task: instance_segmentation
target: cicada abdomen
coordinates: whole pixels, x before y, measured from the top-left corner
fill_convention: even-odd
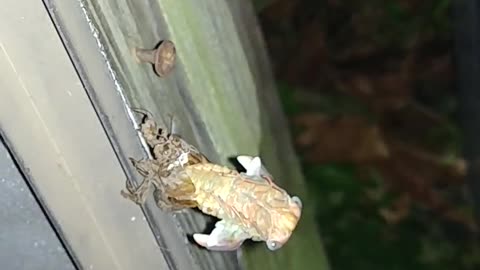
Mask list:
[[[206,163],[184,167],[196,187],[195,198],[200,209],[207,214],[215,216],[228,223],[237,225],[251,238],[258,241],[271,241],[273,245],[280,246],[287,241],[295,228],[300,217],[301,207],[297,200],[291,197],[282,189],[277,186],[266,176],[254,176],[234,171],[222,166]]]

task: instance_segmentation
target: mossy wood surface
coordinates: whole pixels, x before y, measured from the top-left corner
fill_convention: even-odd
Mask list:
[[[300,224],[287,245],[275,252],[269,252],[263,244],[249,246],[243,249],[242,259],[247,269],[328,269],[321,241],[314,222],[314,213],[308,200],[300,168],[292,146],[287,123],[281,109],[263,40],[252,6],[249,1],[229,0],[107,0],[99,1],[89,0],[84,2],[87,15],[95,26],[120,89],[124,92],[131,106],[150,110],[159,122],[166,120],[169,113],[175,115],[177,132],[196,145],[212,160],[224,164],[231,164],[229,159],[240,154],[260,155],[278,183],[292,194],[299,195],[304,203],[304,211]],[[177,52],[176,67],[169,76],[162,78],[156,77],[151,65],[136,63],[131,51],[133,47],[153,48],[161,39],[170,39],[175,43]],[[205,224],[201,215],[178,215],[178,221],[186,232],[203,231]],[[214,257],[218,260],[232,260],[231,255],[209,252],[187,245],[197,262],[210,260]]]

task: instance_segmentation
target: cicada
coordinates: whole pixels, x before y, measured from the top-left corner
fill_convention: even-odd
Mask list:
[[[136,190],[127,183],[128,192],[121,193],[126,197],[140,204],[144,202],[149,185],[155,187],[154,197],[159,207],[168,210],[176,210],[196,207],[204,213],[219,218],[211,234],[194,233],[193,238],[196,243],[210,250],[218,250],[225,251],[238,249],[245,240],[264,241],[270,250],[275,250],[283,246],[288,240],[296,227],[301,215],[302,205],[301,200],[295,196],[291,196],[283,189],[274,183],[272,176],[263,165],[260,158],[243,155],[237,157],[238,162],[245,168],[247,172],[239,172],[224,166],[212,163],[194,147],[175,135],[158,130],[154,121],[147,118],[142,127],[142,134],[151,147],[153,154],[153,159],[149,160],[133,161],[136,168],[146,179]]]

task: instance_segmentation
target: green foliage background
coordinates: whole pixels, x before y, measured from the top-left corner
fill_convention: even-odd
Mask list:
[[[332,269],[367,269],[371,270],[390,269],[425,269],[440,270],[463,269],[478,269],[480,265],[480,248],[474,237],[457,230],[421,208],[415,208],[407,219],[396,225],[388,225],[377,212],[379,208],[389,204],[395,198],[394,194],[382,193],[383,185],[381,177],[374,171],[370,172],[367,181],[359,181],[358,167],[353,164],[313,164],[303,161],[304,172],[313,198],[316,204],[316,218]],[[370,1],[366,4],[353,1],[341,1],[351,3],[352,10],[360,12],[370,6],[381,7],[387,15],[381,18],[369,38],[380,47],[394,49],[408,49],[416,35],[432,35],[442,39],[451,39],[450,0],[439,1],[427,1],[420,5],[415,15],[405,12],[398,1]],[[331,115],[346,114],[369,114],[368,110],[356,100],[344,95],[323,95],[320,102],[313,109],[298,103],[294,97],[296,92],[300,90],[299,86],[288,84],[280,79],[278,83],[285,112],[291,117],[313,110]],[[444,128],[431,131],[425,141],[442,144],[453,155],[458,155],[461,151],[461,135],[453,120]],[[450,95],[435,95],[428,106],[450,119],[454,119],[456,107],[455,97]],[[323,2],[302,1],[311,3],[305,7],[316,7],[316,11],[330,17],[337,16],[326,11]],[[379,200],[370,200],[366,194],[366,190],[378,190],[382,196]],[[259,11],[277,1],[255,1]],[[329,40],[328,35],[334,35],[338,38],[339,33],[328,33],[327,42],[332,42],[331,47],[337,40]],[[427,82],[417,87],[424,88],[435,87]],[[343,34],[343,40],[348,40],[348,29]]]

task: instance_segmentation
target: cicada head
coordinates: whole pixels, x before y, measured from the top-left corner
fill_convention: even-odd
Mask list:
[[[295,196],[289,199],[289,207],[283,210],[285,211],[281,211],[276,215],[272,216],[272,218],[276,218],[273,221],[274,226],[270,232],[268,239],[266,240],[266,244],[269,249],[273,251],[278,249],[282,247],[289,239],[292,233],[296,227],[301,216],[302,206],[301,200]]]

